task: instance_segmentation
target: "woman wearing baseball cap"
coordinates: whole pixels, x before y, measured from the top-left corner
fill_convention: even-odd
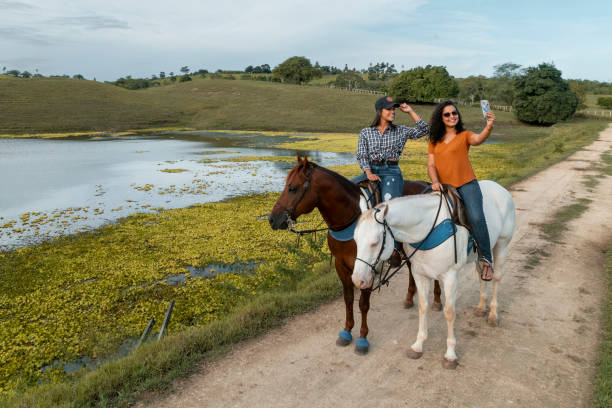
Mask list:
[[[429,125],[421,119],[409,105],[405,103],[400,104],[394,101],[388,95],[378,99],[375,103],[376,116],[370,126],[362,129],[359,135],[357,152],[356,157],[359,164],[364,173],[352,181],[358,182],[366,179],[380,182],[381,194],[383,201],[387,201],[393,198],[401,197],[404,184],[401,170],[398,165],[400,155],[403,150],[407,140],[420,138],[428,134],[430,129]],[[395,110],[398,106],[402,112],[409,114],[415,123],[415,128],[404,125],[396,125],[392,123],[395,118]],[[399,263],[400,257],[397,250],[392,255],[391,262],[394,266]],[[398,249],[402,245],[396,241],[395,245]]]
[[[353,180],[357,182],[366,179],[381,182],[381,194],[384,201],[401,196],[403,188],[403,177],[398,164],[399,158],[407,140],[420,138],[428,134],[430,129],[428,124],[421,119],[409,105],[405,103],[399,104],[387,96],[378,99],[375,104],[376,115],[372,124],[368,127],[362,129],[359,135],[356,158],[364,174]],[[398,106],[403,113],[408,113],[415,122],[415,128],[404,125],[396,125],[392,123],[395,118],[395,110]]]

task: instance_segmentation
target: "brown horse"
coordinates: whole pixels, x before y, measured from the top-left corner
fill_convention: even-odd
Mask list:
[[[273,229],[287,229],[290,221],[295,221],[300,215],[309,213],[317,208],[330,230],[339,231],[349,226],[361,215],[360,200],[362,196],[357,185],[338,174],[298,156],[296,165],[288,174],[285,187],[269,215],[269,223]],[[351,330],[354,326],[353,308],[354,290],[351,277],[357,250],[354,240],[342,241],[335,239],[328,233],[327,239],[329,248],[335,259],[335,267],[342,284],[346,310],[345,328],[339,334],[336,344],[346,347],[352,340]],[[366,338],[368,333],[367,316],[370,305],[370,290],[361,290],[359,305],[362,316],[360,336],[355,349],[358,354],[365,354],[370,349]],[[421,181],[405,181],[403,195],[419,194],[429,184]],[[416,292],[416,286],[411,274],[409,288],[404,304],[406,308],[413,307],[413,297]],[[440,290],[439,284],[436,280],[434,290],[434,299],[432,309],[441,311]]]

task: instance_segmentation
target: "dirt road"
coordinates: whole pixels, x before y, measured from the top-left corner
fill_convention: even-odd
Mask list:
[[[429,312],[429,337],[424,346],[424,355],[419,361],[406,358],[406,351],[415,340],[418,326],[417,308],[405,310],[401,305],[408,285],[407,273],[394,277],[389,287],[373,295],[369,317],[371,350],[367,356],[355,355],[352,344],[345,348],[335,346],[336,335],[344,323],[344,305],[341,299],[320,308],[317,312],[298,317],[268,334],[239,345],[227,356],[203,367],[198,375],[176,383],[174,393],[155,402],[155,396],[139,406],[162,407],[560,407],[589,406],[600,331],[601,307],[606,288],[603,272],[604,247],[612,240],[612,177],[600,176],[600,183],[592,193],[581,182],[585,174],[600,174],[589,169],[591,164],[612,147],[612,129],[612,125],[600,134],[599,140],[566,160],[514,186],[511,191],[517,206],[517,226],[500,292],[500,327],[488,327],[485,317],[477,317],[472,313],[478,301],[478,281],[472,269],[464,269],[460,278],[456,325],[458,369],[444,370],[441,364],[446,342],[446,322],[441,312]],[[589,209],[578,219],[571,221],[569,230],[563,237],[564,244],[552,244],[541,238],[536,224],[547,219],[559,208],[581,198],[591,198]],[[551,254],[530,270],[525,268],[528,258],[536,249]]]

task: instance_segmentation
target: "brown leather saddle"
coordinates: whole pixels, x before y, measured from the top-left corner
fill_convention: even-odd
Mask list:
[[[382,202],[382,196],[379,182],[376,181],[364,180],[357,183],[358,187],[359,187],[369,192],[369,197],[365,196],[366,200],[369,204],[370,208],[372,208]]]
[[[463,201],[460,195],[455,187],[449,184],[443,184],[444,189],[446,196],[452,203],[451,221],[455,224],[461,226],[465,227],[469,232],[469,234],[473,236],[471,228],[467,214],[467,211]],[[478,252],[479,257],[483,257],[481,251],[475,239],[473,239],[474,245],[474,249]]]

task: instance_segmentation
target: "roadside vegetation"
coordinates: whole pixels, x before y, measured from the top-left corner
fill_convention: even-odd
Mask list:
[[[593,405],[594,408],[607,408],[612,406],[612,244],[608,246],[606,253],[606,261],[604,271],[606,275],[607,285],[607,301],[604,303],[602,328],[603,334],[601,342],[600,356],[598,362],[597,372],[595,377]]]

